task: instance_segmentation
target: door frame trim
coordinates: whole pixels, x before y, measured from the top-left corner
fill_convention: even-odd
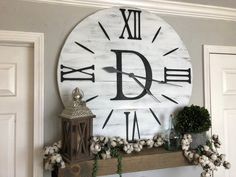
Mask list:
[[[10,31],[0,30],[0,42],[7,43],[13,43],[26,45],[30,45],[33,47],[34,53],[34,59],[33,57],[34,63],[34,104],[33,133],[34,133],[33,138],[33,177],[43,177],[43,158],[42,151],[44,144],[44,88],[44,34],[42,33],[23,32],[17,31]]]
[[[203,45],[203,64],[204,70],[203,74],[204,82],[204,107],[208,109],[210,113],[212,112],[211,109],[211,96],[210,91],[211,87],[210,80],[210,55],[213,54],[236,54],[236,47],[232,46],[228,46],[212,45]]]

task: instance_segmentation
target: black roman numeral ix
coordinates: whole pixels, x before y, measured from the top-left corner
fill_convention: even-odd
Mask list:
[[[95,82],[95,77],[94,73],[90,73],[85,71],[88,70],[94,70],[94,65],[93,65],[86,67],[78,69],[77,69],[70,67],[62,65],[60,66],[61,72],[61,82],[68,81],[75,81],[82,80],[80,81],[85,80]],[[81,73],[87,76],[88,77],[73,77],[75,76],[69,77],[65,77],[67,76],[69,76],[76,73]],[[65,70],[67,71],[62,71]]]
[[[124,33],[126,30],[128,34],[128,38],[127,39],[141,40],[141,27],[140,16],[141,12],[140,10],[136,10],[130,9],[127,10],[128,12],[127,17],[126,15],[126,9],[120,9],[121,13],[122,13],[123,19],[125,24],[122,32],[119,38],[122,39],[124,39]],[[133,21],[133,25],[131,22],[131,15],[132,17]],[[132,25],[134,26],[131,26]]]
[[[164,70],[164,82],[189,82],[187,83],[191,84],[191,70],[190,68],[186,69],[170,69],[165,67]]]

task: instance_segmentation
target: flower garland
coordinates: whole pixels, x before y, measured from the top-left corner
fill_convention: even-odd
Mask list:
[[[113,157],[117,158],[117,174],[121,177],[122,175],[122,157],[120,153],[122,151],[130,155],[133,152],[140,152],[144,147],[151,148],[157,148],[163,146],[165,142],[164,135],[159,134],[155,136],[151,139],[143,139],[135,141],[131,143],[127,142],[126,140],[119,137],[113,137],[95,136],[91,138],[91,142],[90,149],[95,157],[93,166],[92,177],[96,177],[98,169],[98,159],[109,159]],[[182,138],[181,143],[183,154],[187,159],[191,163],[195,165],[199,165],[203,168],[203,172],[201,173],[201,177],[212,177],[212,172],[217,170],[217,167],[224,166],[226,169],[230,169],[231,165],[228,161],[225,160],[225,154],[219,154],[217,150],[221,147],[221,143],[219,139],[218,135],[213,135],[206,143],[206,145],[201,145],[196,149],[190,149],[190,145],[193,141],[190,134],[185,134]],[[51,146],[47,146],[44,148],[44,152],[45,170],[53,170],[56,168],[65,168],[65,163],[62,158],[60,153],[61,151],[61,140]]]
[[[141,139],[132,143],[130,143],[126,140],[119,137],[112,137],[96,136],[92,137],[90,149],[93,154],[95,155],[99,154],[99,157],[100,155],[102,159],[108,159],[112,157],[111,152],[114,149],[118,149],[122,150],[126,153],[129,154],[133,152],[133,151],[138,152],[140,152],[143,148],[144,146],[148,148],[157,147],[159,147],[163,145],[164,143],[164,136],[162,135],[157,135],[152,138],[154,139]]]
[[[219,139],[218,135],[214,135],[207,141],[206,145],[201,145],[195,150],[190,150],[190,145],[192,141],[192,138],[190,134],[185,134],[182,139],[181,143],[184,156],[188,159],[189,162],[198,165],[200,164],[203,169],[203,172],[201,173],[201,177],[211,177],[213,172],[217,170],[217,167],[224,166],[226,170],[227,169],[230,169],[231,165],[230,163],[225,160],[225,154],[220,154],[216,151],[221,147],[221,143]]]
[[[55,142],[52,146],[45,146],[44,149],[44,166],[45,170],[53,171],[56,168],[65,168],[65,163],[62,158],[61,153],[61,141],[57,141],[59,142]]]

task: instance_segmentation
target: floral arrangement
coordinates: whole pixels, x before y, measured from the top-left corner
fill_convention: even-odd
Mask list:
[[[108,159],[113,157],[117,159],[117,173],[121,177],[122,175],[122,159],[121,152],[126,152],[124,153],[130,154],[133,152],[138,152],[142,151],[144,147],[149,148],[157,148],[163,146],[165,142],[164,136],[159,134],[155,136],[151,139],[143,139],[135,141],[131,143],[119,137],[113,137],[95,136],[91,138],[91,142],[90,149],[95,157],[93,166],[92,177],[96,177],[98,168],[98,159]],[[213,135],[206,143],[206,145],[201,145],[196,149],[190,149],[190,145],[192,142],[192,138],[190,134],[185,134],[182,138],[181,143],[183,154],[189,162],[195,165],[199,165],[203,168],[203,172],[201,173],[201,177],[212,177],[212,172],[217,170],[217,167],[223,166],[227,169],[230,169],[231,165],[228,161],[225,160],[225,154],[219,154],[217,149],[221,148],[221,143],[219,139],[218,135]],[[60,155],[61,151],[61,142],[59,141],[51,146],[47,146],[44,148],[44,152],[45,170],[52,170],[56,168],[65,168],[65,163]]]
[[[65,163],[62,158],[61,153],[61,141],[57,141],[59,142],[55,142],[52,146],[45,146],[44,149],[44,168],[47,170],[53,171],[56,168],[65,168]]]
[[[161,135],[157,135],[152,138],[154,139],[141,139],[137,141],[130,143],[126,140],[119,137],[110,137],[112,138],[101,136],[96,136],[92,137],[90,149],[93,154],[99,154],[103,160],[104,159],[111,158],[110,153],[111,149],[114,148],[118,148],[122,150],[126,153],[129,154],[133,152],[133,151],[138,152],[140,152],[143,148],[144,146],[148,148],[157,147],[159,147],[163,145],[164,143],[164,137]]]
[[[190,134],[185,134],[182,139],[181,143],[183,152],[185,157],[187,158],[189,162],[194,164],[196,165],[200,164],[203,169],[203,172],[201,173],[201,177],[210,177],[212,176],[212,172],[217,170],[217,167],[223,166],[227,169],[230,169],[231,165],[230,163],[225,160],[225,154],[220,154],[216,151],[221,147],[221,143],[219,139],[218,135],[214,135],[207,141],[206,145],[201,145],[195,150],[190,150],[190,145],[192,141],[192,138]]]
[[[190,105],[192,106],[188,106],[184,107],[181,111],[179,111],[175,117],[175,130],[183,134],[188,133],[199,133],[203,132],[208,131],[211,126],[211,122],[210,115],[207,109],[206,108],[195,105]]]

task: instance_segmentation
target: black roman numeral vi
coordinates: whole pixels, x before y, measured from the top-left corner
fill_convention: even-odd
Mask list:
[[[119,38],[122,39],[124,39],[124,34],[125,30],[126,30],[128,34],[128,38],[127,39],[141,40],[141,27],[140,16],[141,12],[140,10],[136,10],[128,9],[128,13],[126,17],[126,9],[120,9],[121,13],[122,13],[123,19],[125,24],[122,32]],[[132,17],[133,19],[133,24],[130,22]],[[134,31],[131,31],[132,30]]]
[[[94,65],[93,65],[86,67],[78,69],[77,69],[70,67],[62,65],[60,66],[61,72],[61,82],[66,81],[72,81],[85,80],[95,82],[95,77],[94,73],[91,73],[85,71],[87,70],[94,70]],[[74,77],[73,73],[74,74],[76,73],[81,73],[87,76],[88,77]],[[70,77],[65,77],[67,76],[71,76],[69,75],[73,75]],[[67,70],[65,71],[62,70]]]
[[[136,110],[134,113],[134,116],[132,128],[132,140],[129,140],[129,116],[130,112],[124,112],[126,119],[126,140],[129,142],[134,142],[135,140],[135,133],[136,135],[135,131],[137,130],[138,139],[140,139],[140,133],[138,121],[136,113]]]
[[[164,70],[164,82],[187,82],[191,84],[191,70],[190,68],[186,69],[170,69],[165,67]]]

